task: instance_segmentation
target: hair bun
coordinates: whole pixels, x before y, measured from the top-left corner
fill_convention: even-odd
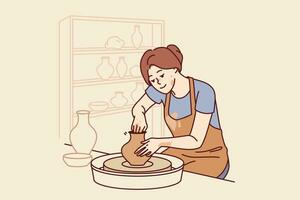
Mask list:
[[[173,54],[177,57],[178,61],[182,64],[183,56],[180,50],[176,45],[172,44],[170,45],[168,45],[167,48],[171,51],[172,51]]]

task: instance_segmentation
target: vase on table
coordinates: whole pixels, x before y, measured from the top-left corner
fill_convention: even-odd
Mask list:
[[[80,153],[90,154],[96,143],[97,138],[97,134],[95,130],[90,123],[89,118],[90,111],[86,110],[79,110],[76,112],[78,120],[77,123],[71,131],[69,136],[71,144],[74,148],[75,152]]]
[[[132,43],[135,48],[140,48],[143,40],[143,36],[140,30],[140,26],[139,25],[135,25],[134,28],[134,30],[131,36]]]
[[[110,62],[110,58],[107,56],[105,56],[101,58],[101,63],[97,66],[96,70],[99,77],[103,79],[109,79],[112,75],[114,72],[114,68],[112,64]]]
[[[126,63],[125,61],[125,57],[119,57],[119,59],[116,66],[116,70],[119,77],[121,78],[125,76],[127,72],[127,68],[128,68]]]
[[[130,137],[129,141],[121,147],[121,152],[124,158],[130,165],[135,166],[143,166],[151,157],[147,155],[142,156],[138,156],[135,152],[142,144],[140,143],[145,140],[145,136],[146,132],[137,132],[129,131]]]
[[[126,97],[125,97],[123,92],[119,91],[116,91],[114,96],[112,97],[110,101],[113,106],[117,107],[121,107],[126,105],[128,101]]]

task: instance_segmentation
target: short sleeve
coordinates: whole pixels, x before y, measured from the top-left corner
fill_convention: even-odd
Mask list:
[[[158,104],[162,102],[164,102],[165,98],[165,94],[162,93],[157,90],[152,86],[148,86],[146,90],[145,91],[145,92],[150,99],[156,103],[158,103]]]
[[[213,88],[208,84],[204,82],[200,82],[200,80],[196,85],[195,83],[195,88],[197,92],[196,107],[196,111],[203,113],[213,113],[215,108],[215,93]]]

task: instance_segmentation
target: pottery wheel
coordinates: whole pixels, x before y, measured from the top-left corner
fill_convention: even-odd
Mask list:
[[[167,171],[171,170],[171,162],[168,160],[164,158],[158,157],[152,157],[142,166],[133,166],[128,163],[122,156],[118,157],[117,157],[106,160],[103,164],[103,169],[107,171],[123,173],[151,173],[158,172]]]

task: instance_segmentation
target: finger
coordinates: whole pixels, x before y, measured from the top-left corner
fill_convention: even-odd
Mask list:
[[[142,130],[142,132],[145,132],[147,128],[145,125]]]
[[[143,141],[140,143],[144,144],[148,143],[150,140],[151,139],[148,139]]]
[[[136,124],[134,128],[134,132],[137,132],[137,129],[138,125]]]
[[[138,131],[138,134],[141,130],[141,125],[140,127],[139,125],[137,133]]]
[[[139,153],[146,148],[146,145],[142,145],[133,153],[138,154]]]
[[[145,148],[137,154],[137,156],[141,156],[145,153],[148,152],[147,146],[146,148]]]
[[[142,156],[141,157],[145,155],[145,154],[149,152],[148,148],[146,148],[138,154],[138,156]]]

